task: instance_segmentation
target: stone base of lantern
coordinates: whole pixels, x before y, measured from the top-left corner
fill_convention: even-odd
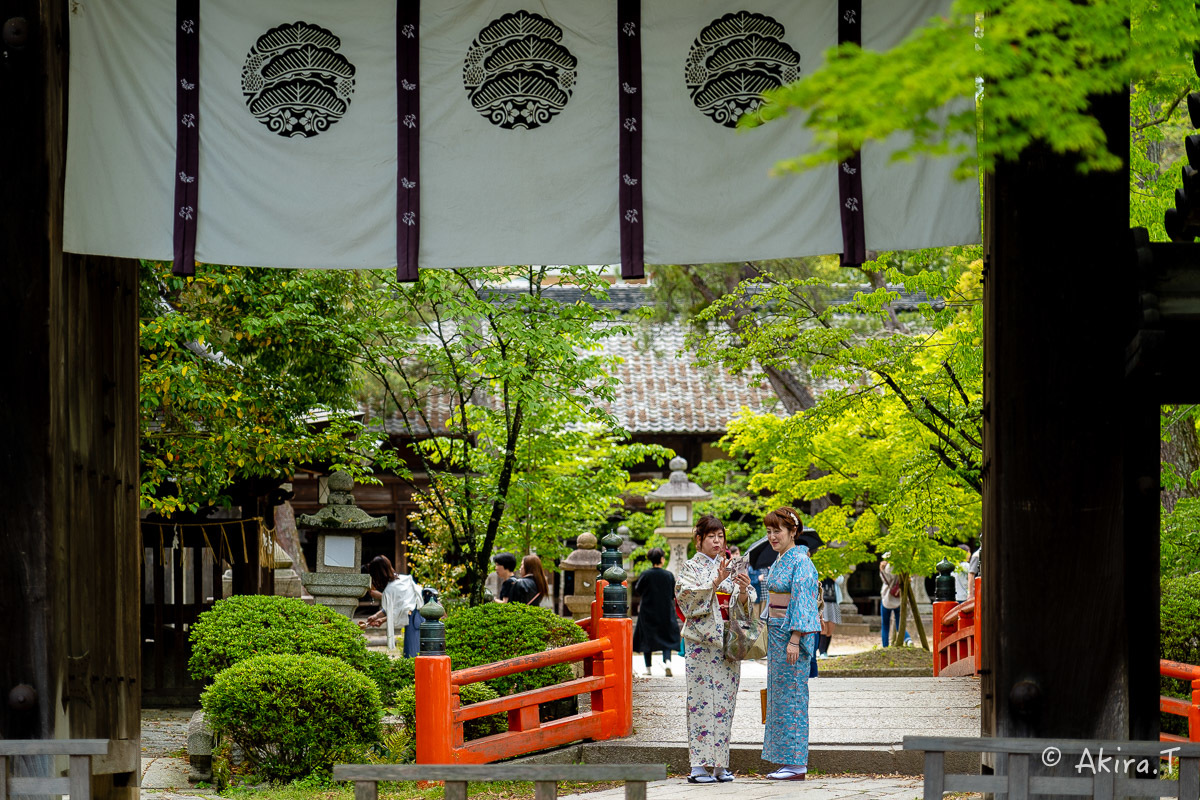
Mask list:
[[[578,620],[589,618],[591,613],[591,603],[595,600],[595,596],[577,595],[568,595],[563,598],[565,606],[570,612],[574,620]]]
[[[674,526],[656,528],[655,533],[667,539],[669,550],[669,559],[666,569],[677,577],[682,566],[688,559],[688,548],[693,538],[693,529]]]
[[[306,590],[313,596],[315,603],[327,606],[348,618],[352,616],[358,605],[359,599],[365,595],[370,585],[370,576],[361,574],[310,572],[302,575],[302,581]]]

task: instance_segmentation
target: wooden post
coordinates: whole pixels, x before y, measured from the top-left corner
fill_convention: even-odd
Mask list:
[[[632,620],[628,618],[608,618],[602,617],[599,621],[599,636],[608,638],[612,644],[612,657],[604,661],[606,673],[612,675],[615,683],[610,695],[613,701],[612,710],[616,711],[616,721],[609,735],[620,737],[632,734],[632,674],[631,670],[632,648]],[[611,708],[606,703],[605,710]]]
[[[1145,569],[1146,554],[1154,553],[1155,531],[1141,531],[1136,544],[1125,530],[1123,432],[1130,413],[1123,393],[1125,348],[1130,339],[1138,299],[1128,234],[1128,171],[1080,173],[1074,160],[1035,144],[1016,161],[999,163],[985,186],[985,318],[983,560],[989,580],[982,587],[982,705],[984,734],[1033,738],[1128,739],[1158,712],[1144,702],[1144,661],[1157,659],[1157,615],[1144,616],[1140,610],[1157,596],[1157,568]],[[1118,93],[1093,100],[1091,112],[1103,127],[1111,151],[1124,160],[1129,155],[1128,95]],[[1071,236],[1071,262],[1086,270],[1086,281],[1047,282],[1047,267],[1060,259],[1048,244]],[[1028,589],[1046,567],[1046,547],[1070,556],[1070,569],[1059,569],[1045,593]],[[1082,671],[1072,667],[1082,652],[1103,669]],[[1045,613],[1048,603],[1072,619],[1070,626]],[[1085,397],[1105,397],[1104,403],[1080,402]]]
[[[924,789],[923,796],[924,800],[942,800],[944,792],[945,775],[944,768],[944,752],[926,751],[924,762]],[[937,658],[935,653],[935,664]]]
[[[1188,737],[1191,742],[1200,742],[1200,679],[1192,681],[1191,706],[1188,713]]]
[[[937,601],[932,604],[932,633],[933,641],[932,646],[933,676],[938,677],[942,668],[946,667],[949,659],[941,650],[941,642],[944,635],[949,632],[943,622],[944,615],[957,604],[952,601]]]
[[[0,76],[4,123],[0,124],[0,152],[6,154],[0,203],[0,295],[9,300],[0,328],[6,348],[5,369],[12,378],[0,410],[5,442],[0,451],[0,485],[6,486],[5,555],[0,564],[0,739],[104,738],[132,743],[99,767],[89,791],[100,799],[136,797],[140,727],[140,600],[138,514],[138,264],[131,260],[79,256],[62,252],[63,184],[65,171],[69,4],[54,2],[6,3],[3,18],[24,13],[29,39],[21,50],[6,46]],[[37,692],[15,709],[6,701],[10,689],[26,683]]]
[[[453,717],[450,676],[451,670],[450,658],[446,656],[419,655],[415,661],[416,719],[417,745],[416,762],[422,764],[449,764],[455,761],[453,748],[455,723]],[[447,784],[447,799],[450,795],[450,788]]]

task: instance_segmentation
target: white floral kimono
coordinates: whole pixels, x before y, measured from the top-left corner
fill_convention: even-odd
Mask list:
[[[682,635],[685,646],[685,666],[687,693],[687,717],[690,762],[693,766],[728,767],[733,717],[740,680],[740,661],[726,659],[724,651],[725,628],[713,584],[720,563],[700,552],[682,566],[676,582],[676,599],[685,619]],[[741,589],[729,578],[721,584],[720,591],[730,593],[730,614],[751,614],[741,606]],[[756,600],[755,589],[749,588],[748,595],[750,604]]]

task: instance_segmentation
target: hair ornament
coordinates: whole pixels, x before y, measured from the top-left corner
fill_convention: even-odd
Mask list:
[[[790,515],[793,520],[793,521],[798,528],[799,526],[799,522],[797,517],[795,513],[790,511],[788,511],[789,517]]]

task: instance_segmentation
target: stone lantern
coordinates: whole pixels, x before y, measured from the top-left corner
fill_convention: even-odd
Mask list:
[[[316,529],[317,535],[317,551],[315,571],[305,573],[302,578],[305,587],[317,603],[327,606],[348,617],[352,616],[360,598],[366,593],[370,583],[370,577],[360,572],[362,553],[362,533],[383,531],[387,524],[387,517],[371,517],[357,506],[352,493],[353,480],[347,473],[339,471],[332,474],[328,479],[329,497],[327,504],[314,515],[301,515],[296,521],[300,527]]]
[[[595,585],[601,561],[601,554],[597,549],[597,540],[594,534],[584,533],[577,538],[577,548],[565,559],[560,562],[560,569],[564,572],[570,571],[574,574],[573,585],[573,593],[564,597],[564,604],[576,620],[589,617],[591,612],[591,604],[595,599]]]
[[[710,500],[713,495],[688,479],[686,474],[687,462],[683,457],[676,457],[669,462],[671,472],[668,481],[654,491],[646,495],[646,499],[664,502],[665,525],[654,532],[665,537],[669,544],[669,560],[667,568],[673,575],[678,575],[680,569],[687,558],[687,549],[693,533],[693,503]]]
[[[622,542],[618,549],[622,557],[622,565],[628,570],[630,557],[637,548],[637,544],[633,541],[631,529],[628,526],[622,525],[617,528],[616,533],[621,537]]]

